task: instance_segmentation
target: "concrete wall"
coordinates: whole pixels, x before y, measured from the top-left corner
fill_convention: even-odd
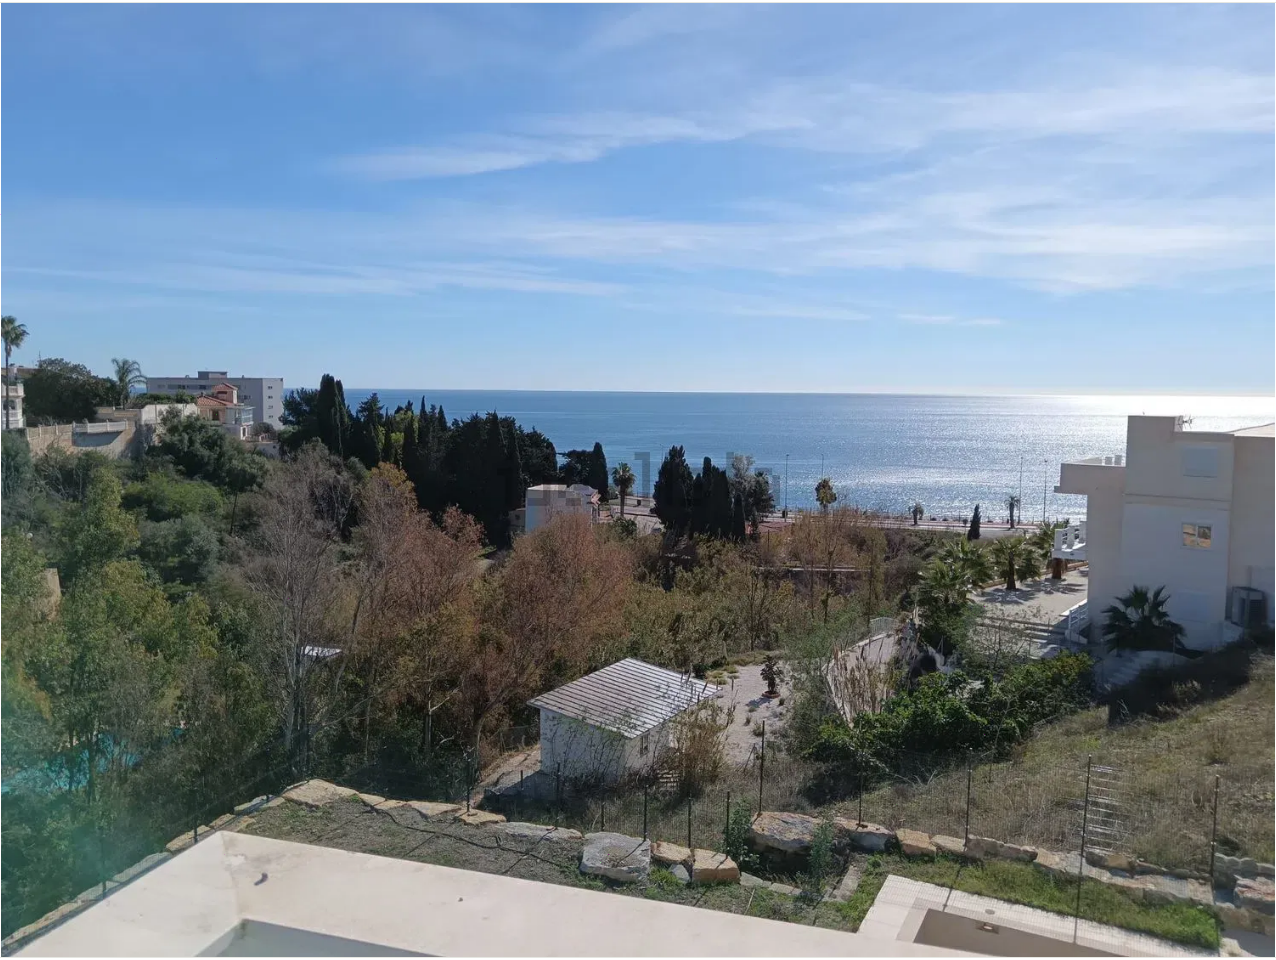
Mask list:
[[[1087,515],[1088,607],[1093,623],[1097,620],[1101,611],[1123,593],[1126,585],[1121,567],[1123,502],[1125,486],[1125,467],[1084,463],[1066,463],[1062,465],[1058,492],[1087,495]]]
[[[542,490],[531,488],[526,493],[525,532],[531,532],[548,523],[556,516],[575,514],[592,520],[594,514],[593,505],[578,492],[567,490]]]
[[[1228,575],[1229,586],[1252,586],[1265,592],[1267,596],[1267,621],[1273,623],[1273,609],[1276,605],[1276,570],[1273,563],[1273,532],[1276,527],[1276,447],[1270,438],[1240,436],[1235,438],[1235,482],[1229,532]]]

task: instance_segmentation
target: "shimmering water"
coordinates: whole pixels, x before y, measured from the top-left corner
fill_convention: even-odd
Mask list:
[[[390,409],[407,401],[443,404],[449,419],[494,409],[546,434],[560,452],[602,442],[610,466],[627,460],[638,477],[638,492],[649,492],[661,459],[672,444],[682,444],[694,468],[707,455],[721,465],[735,453],[746,453],[773,473],[777,504],[795,506],[813,506],[815,484],[822,474],[832,478],[841,501],[902,514],[917,499],[933,514],[968,514],[978,502],[986,516],[1003,516],[1006,494],[1021,492],[1025,519],[1048,517],[1084,517],[1084,498],[1054,494],[1060,461],[1124,452],[1126,417],[1131,414],[1192,416],[1191,430],[1226,430],[1276,421],[1276,399],[1257,397],[977,397],[872,395],[438,391],[384,389],[376,392]],[[372,391],[348,389],[345,394],[352,409]]]

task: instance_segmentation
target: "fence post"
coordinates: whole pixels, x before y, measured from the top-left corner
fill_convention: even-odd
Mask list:
[[[758,812],[760,815],[764,808],[763,799],[763,793],[765,762],[765,751],[766,733],[765,720],[761,721],[762,726],[761,741],[761,747],[759,759]]]
[[[724,847],[726,838],[730,835],[731,811],[731,793],[728,789],[726,796],[726,816],[724,826]]]
[[[863,796],[864,788],[862,763],[858,753],[856,756],[856,766],[858,786],[858,818],[857,823],[864,824],[863,811]]]
[[[1085,788],[1085,796],[1083,804],[1083,813],[1080,846],[1076,902],[1074,914],[1074,944],[1076,941],[1079,921],[1084,875],[1086,836],[1088,825],[1088,804],[1090,792],[1092,757],[1088,755],[1087,761]]]
[[[648,840],[648,797],[649,785],[644,782],[643,793],[643,839]]]
[[[1210,859],[1209,871],[1211,898],[1215,887],[1217,825],[1218,817],[1218,802],[1220,782],[1220,777],[1216,775],[1214,788],[1213,803],[1213,820],[1209,853]]]
[[[692,845],[692,799],[688,796],[687,807],[687,843],[688,849],[694,849]]]
[[[557,811],[561,813],[562,799],[562,782],[561,763],[556,766],[556,786],[555,799]]]
[[[966,790],[965,822],[964,839],[967,843],[970,835],[970,819],[972,786],[974,765],[972,756],[968,756],[968,772]]]
[[[473,782],[474,776],[471,764],[473,761],[472,755],[467,751],[466,770],[466,810],[467,814],[471,812],[471,796],[473,789]]]
[[[606,812],[605,797],[600,802],[600,829],[605,832],[606,830]]]

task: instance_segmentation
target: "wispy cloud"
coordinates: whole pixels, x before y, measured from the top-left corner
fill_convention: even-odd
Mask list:
[[[899,319],[910,324],[942,326],[987,327],[1001,326],[1005,322],[998,318],[984,317],[965,319],[956,316],[939,314],[928,314],[904,313],[899,315]]]

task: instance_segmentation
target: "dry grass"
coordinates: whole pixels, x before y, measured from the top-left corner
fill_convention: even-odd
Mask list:
[[[1167,867],[1208,868],[1215,778],[1219,785],[1218,838],[1220,850],[1272,862],[1275,843],[1273,832],[1273,755],[1274,695],[1272,659],[1256,662],[1251,682],[1229,696],[1188,709],[1170,719],[1140,721],[1109,729],[1106,709],[1087,710],[1050,726],[1024,745],[1020,756],[1011,762],[978,767],[971,779],[970,833],[1066,851],[1076,846],[1087,759],[1116,769],[1124,834],[1121,844],[1127,852]],[[873,790],[864,797],[864,817],[887,824],[961,836],[965,826],[967,775],[963,769],[943,773],[925,784],[905,784]],[[840,814],[856,813],[859,805],[853,800],[835,804]]]

